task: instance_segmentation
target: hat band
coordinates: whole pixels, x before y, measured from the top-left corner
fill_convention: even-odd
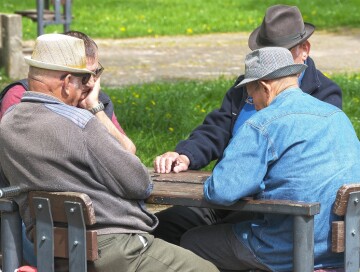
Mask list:
[[[263,35],[258,35],[257,39],[257,43],[259,44],[266,45],[276,45],[278,46],[285,45],[292,41],[297,41],[295,40],[302,39],[306,34],[306,30],[304,25],[304,28],[302,32],[297,34],[293,35],[284,36],[279,38],[274,39],[270,39],[262,36]]]

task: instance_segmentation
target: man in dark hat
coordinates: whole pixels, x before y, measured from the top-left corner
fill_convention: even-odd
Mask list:
[[[241,74],[226,94],[220,108],[208,114],[202,124],[193,130],[188,139],[180,142],[176,147],[174,152],[167,152],[157,157],[154,162],[155,171],[162,173],[185,171],[189,169],[200,169],[208,164],[213,160],[221,161],[224,150],[243,123],[255,112],[254,106],[245,102],[251,100],[246,91],[245,87],[234,89],[245,77]],[[252,32],[248,42],[250,49],[254,50],[259,48],[271,46],[279,46],[290,50],[296,63],[304,63],[308,66],[305,71],[301,73],[298,79],[299,85],[303,92],[309,94],[318,99],[342,108],[342,93],[340,87],[316,69],[314,62],[309,56],[310,46],[308,39],[313,33],[315,28],[312,24],[305,23],[299,10],[296,6],[275,5],[267,9],[265,16],[261,25]],[[182,207],[173,207],[157,214],[160,221],[159,225],[155,231],[155,235],[178,245],[182,234],[193,227],[201,225],[210,225],[224,219],[224,212],[216,210]]]
[[[287,49],[279,47],[268,47],[255,50],[246,56],[245,65],[245,76],[236,88],[245,86],[257,112],[248,119],[238,130],[225,150],[223,158],[215,167],[211,176],[204,182],[204,198],[209,202],[219,205],[228,206],[247,196],[254,196],[261,199],[277,199],[310,202],[319,202],[321,206],[320,213],[314,217],[314,260],[315,268],[342,267],[344,255],[331,252],[331,223],[340,219],[331,211],[338,189],[342,186],[360,178],[360,145],[355,131],[346,114],[336,107],[318,100],[298,88],[298,75],[305,69],[307,65],[294,63],[291,53]],[[215,264],[222,271],[241,271],[251,269],[259,269],[267,271],[293,271],[293,249],[296,245],[293,241],[293,218],[287,215],[273,214],[266,214],[261,218],[197,227],[188,231],[182,236],[180,245],[192,251]]]

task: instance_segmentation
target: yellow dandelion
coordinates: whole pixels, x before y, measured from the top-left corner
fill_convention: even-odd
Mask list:
[[[186,33],[190,35],[194,33],[193,32],[192,28],[187,28]]]
[[[174,128],[170,127],[167,129],[171,132],[175,131],[174,130]]]
[[[120,26],[120,31],[122,32],[126,32],[126,27],[122,26],[121,28]]]

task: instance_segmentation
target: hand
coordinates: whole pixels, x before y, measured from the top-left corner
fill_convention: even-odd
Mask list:
[[[80,99],[79,103],[79,107],[86,109],[88,109],[88,110],[98,105],[99,101],[100,83],[100,78],[96,80],[94,85],[93,88],[90,88],[86,86],[84,87],[88,89],[82,94],[84,94]]]
[[[173,171],[176,173],[183,171],[187,171],[190,164],[190,162],[189,158],[185,155],[181,155],[176,152],[167,152],[155,158],[154,163],[154,168],[155,172],[160,173],[171,173],[169,172]]]

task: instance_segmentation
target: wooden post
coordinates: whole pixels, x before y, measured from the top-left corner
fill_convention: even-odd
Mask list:
[[[1,38],[0,65],[5,68],[5,73],[9,78],[14,79],[19,79],[25,77],[27,73],[28,68],[25,63],[23,54],[22,39],[22,20],[20,15],[12,14],[0,14],[1,23]]]

